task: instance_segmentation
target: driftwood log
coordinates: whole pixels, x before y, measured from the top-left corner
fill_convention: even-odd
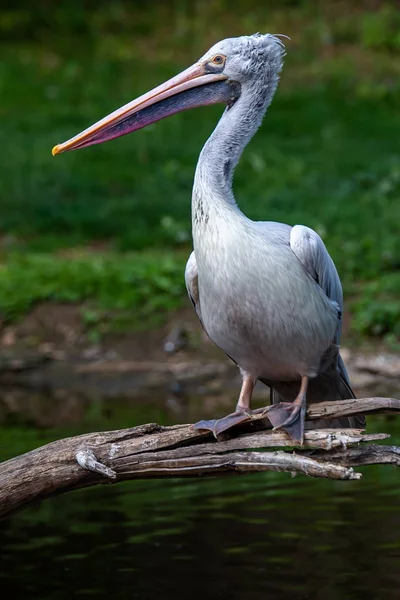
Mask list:
[[[285,432],[271,431],[268,419],[259,414],[249,423],[236,428],[234,437],[220,441],[215,440],[209,432],[194,430],[190,425],[160,426],[156,424],[148,424],[122,430],[87,434],[59,440],[0,464],[0,517],[5,517],[31,503],[53,495],[98,484],[113,483],[130,479],[252,473],[266,471],[279,471],[341,480],[359,479],[361,474],[353,470],[355,466],[375,464],[392,464],[400,467],[400,447],[369,443],[389,438],[385,433],[368,434],[361,430],[347,429],[311,429],[306,432],[303,446],[293,446]],[[347,416],[357,414],[400,413],[400,400],[375,397],[314,404],[308,407],[307,420]]]

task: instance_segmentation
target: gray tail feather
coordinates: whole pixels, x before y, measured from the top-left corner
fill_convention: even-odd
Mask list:
[[[310,380],[307,395],[307,399],[308,403],[337,400],[342,400],[356,397],[351,387],[346,369],[343,361],[339,353],[337,366],[320,375],[314,379]],[[364,429],[366,425],[365,417],[362,414],[350,417],[343,417],[335,419],[323,419],[316,421],[307,422],[306,429],[323,428],[347,428]],[[293,401],[296,397],[299,390],[299,382],[282,382],[277,384],[274,382],[275,387],[272,387],[271,382],[263,382],[270,386],[270,393],[271,403],[274,404],[281,402]]]
[[[338,360],[339,382],[338,389],[339,395],[338,399],[342,399],[357,398],[351,387],[347,371],[342,358],[339,353]],[[348,427],[364,429],[366,426],[366,420],[364,415],[356,415],[351,417],[346,418],[349,423]]]

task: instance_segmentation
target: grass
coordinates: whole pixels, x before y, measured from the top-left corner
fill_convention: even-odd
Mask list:
[[[10,321],[27,312],[36,302],[47,301],[74,303],[83,302],[82,317],[91,328],[100,326],[103,332],[116,327],[118,323],[134,325],[139,328],[159,322],[160,314],[178,307],[182,298],[182,280],[184,261],[177,254],[145,253],[91,253],[78,251],[72,256],[57,256],[47,253],[12,254],[0,270],[0,305]],[[95,298],[96,302],[89,302]]]
[[[15,320],[41,299],[91,303],[86,316],[101,324],[104,311],[120,310],[133,315],[133,325],[186,301],[183,280],[184,254],[190,251],[190,196],[194,169],[200,149],[223,109],[215,107],[184,113],[111,143],[52,159],[51,146],[68,138],[105,114],[195,61],[216,39],[254,30],[287,32],[291,37],[281,85],[262,128],[246,150],[235,178],[235,194],[242,209],[250,218],[308,224],[322,235],[341,275],[347,296],[352,297],[353,332],[386,337],[391,341],[400,338],[400,235],[400,192],[399,39],[395,32],[400,13],[388,2],[374,13],[357,2],[341,11],[341,3],[327,2],[316,11],[313,2],[301,1],[270,2],[268,13],[256,2],[205,3],[170,2],[132,8],[131,3],[117,2],[83,10],[77,2],[54,9],[17,10],[0,13],[0,33],[3,39],[0,83],[2,122],[0,145],[7,149],[0,162],[1,236],[0,261],[0,311],[5,321]],[[71,252],[71,248],[83,246],[101,251]]]

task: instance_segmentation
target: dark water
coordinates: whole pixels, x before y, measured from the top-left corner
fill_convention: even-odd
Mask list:
[[[368,467],[361,482],[333,482],[283,474],[265,474],[232,478],[130,482],[79,491],[48,500],[16,515],[0,524],[1,563],[1,588],[8,597],[50,600],[85,597],[130,599],[195,598],[262,600],[266,598],[293,599],[320,598],[324,600],[398,598],[400,593],[400,470],[393,467]],[[400,443],[400,428],[394,420],[382,418],[372,423],[372,429],[389,431],[393,434],[392,443]],[[7,455],[13,453],[10,445],[15,438],[20,446],[21,427],[9,426],[5,435],[8,442]],[[35,433],[25,427],[25,434],[33,447]],[[171,419],[171,415],[164,414],[164,422]],[[57,431],[51,431],[51,437],[57,438]],[[143,409],[142,422],[147,419]]]

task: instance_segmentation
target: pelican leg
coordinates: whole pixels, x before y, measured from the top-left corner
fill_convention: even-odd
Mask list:
[[[255,385],[255,379],[247,374],[244,374],[241,390],[238,402],[236,407],[236,411],[220,419],[206,420],[200,421],[193,425],[193,429],[212,431],[215,437],[233,427],[239,424],[247,422],[252,419],[252,412],[250,409],[252,393]]]
[[[306,410],[306,396],[308,384],[308,376],[303,376],[301,380],[301,384],[299,393],[296,399],[292,402],[281,402],[268,408],[267,416],[275,430],[284,429],[294,441],[303,443],[304,435],[304,429]]]

